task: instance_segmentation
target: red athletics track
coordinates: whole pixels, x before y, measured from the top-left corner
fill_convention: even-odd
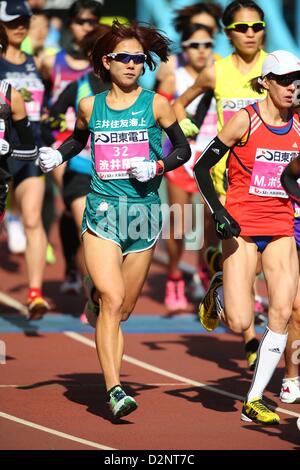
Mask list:
[[[6,364],[0,365],[0,449],[145,449],[150,450],[171,449],[300,449],[300,433],[296,426],[296,418],[300,413],[300,405],[281,405],[278,396],[282,374],[282,364],[269,386],[266,396],[278,407],[282,420],[279,427],[264,427],[240,421],[241,401],[249,386],[251,374],[246,371],[242,345],[239,336],[227,333],[205,334],[199,327],[199,333],[181,332],[171,332],[176,317],[168,319],[169,330],[158,333],[125,333],[125,358],[122,373],[122,383],[136,398],[140,408],[120,424],[112,424],[106,403],[102,377],[93,345],[93,333],[76,332],[72,334],[61,332],[51,333],[32,329],[26,332],[26,321],[22,322],[24,332],[14,333],[0,331],[1,339],[6,345]],[[159,321],[164,311],[162,304],[164,268],[154,263],[147,283],[136,308],[136,317],[146,314],[153,316],[153,324]],[[63,297],[57,292],[63,276],[63,270],[56,230],[52,235],[59,261],[53,266],[48,266],[46,272],[45,294],[54,298],[57,312],[66,312],[66,317],[80,313],[82,302],[76,297]],[[2,235],[0,276],[3,292],[23,302],[25,293],[23,257],[7,255]],[[11,314],[11,326],[17,323],[14,309],[1,305],[1,314]]]

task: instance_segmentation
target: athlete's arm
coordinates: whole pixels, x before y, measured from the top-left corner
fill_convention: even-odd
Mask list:
[[[78,109],[77,117],[73,134],[67,139],[66,139],[58,149],[62,156],[64,162],[75,156],[79,154],[85,147],[87,143],[90,133],[88,129],[88,124],[92,113],[95,96],[91,97],[84,98],[80,101]]]
[[[75,109],[76,98],[77,94],[78,86],[77,80],[69,84],[62,92],[59,96],[56,102],[51,106],[48,121],[52,130],[60,130],[62,133],[66,128],[67,127],[65,114],[69,107]]]
[[[186,118],[186,114],[185,109],[195,98],[204,92],[215,88],[216,81],[215,72],[215,67],[216,66],[212,65],[204,68],[198,75],[193,85],[186,90],[181,96],[176,99],[173,105],[176,116],[179,122]]]
[[[26,113],[24,101],[20,93],[16,89],[12,87],[11,90],[11,106],[13,126],[15,129],[19,138],[20,144],[15,144],[11,146],[9,152],[10,152],[9,156],[14,159],[27,160],[36,160],[38,153],[38,149],[36,145]]]
[[[176,78],[174,73],[166,76],[164,80],[161,84],[157,91],[157,93],[165,97],[170,103],[174,102],[174,98],[176,93]],[[189,118],[186,118],[180,121],[180,126],[183,132],[186,137],[194,137],[199,133],[199,129],[195,123]]]
[[[47,117],[42,123],[42,135],[43,139],[47,146],[51,146],[55,141],[52,131],[57,131],[64,132],[67,128],[66,116],[66,112],[70,107],[75,108],[76,97],[77,93],[78,85],[77,81],[73,81],[66,87],[58,97],[57,101],[52,105],[49,112]]]
[[[156,94],[153,101],[153,110],[154,116],[157,122],[166,132],[173,146],[173,150],[165,157],[163,159],[156,162],[151,161],[133,162],[131,163],[130,170],[131,175],[141,182],[146,182],[158,175],[173,170],[186,162],[190,158],[191,154],[190,147],[177,121],[173,110],[169,103],[168,99],[163,96]]]
[[[167,98],[169,102],[172,102],[174,98],[176,91],[176,78],[174,73],[171,73],[166,76],[165,76],[163,81],[160,84],[157,90],[157,93]]]
[[[44,79],[49,80],[51,77],[51,71],[54,65],[55,59],[55,55],[49,55],[44,58],[39,66],[39,70],[41,74]]]
[[[300,202],[300,189],[297,181],[300,177],[300,155],[298,157],[291,161],[288,165],[283,172],[281,176],[281,182],[282,186],[290,197],[299,204]]]
[[[164,172],[172,171],[187,162],[191,156],[191,149],[185,136],[176,119],[174,111],[166,98],[159,95],[155,95],[153,107],[155,117],[158,123],[164,130],[168,136],[172,144],[173,148],[171,152],[160,161],[164,167]]]
[[[75,108],[76,99],[78,87],[78,85],[77,81],[73,81],[65,88],[59,96],[57,100],[52,106],[50,110],[50,116],[56,117],[60,115],[61,114],[65,114],[65,113],[69,107],[71,107]]]
[[[46,173],[52,170],[64,162],[79,154],[86,146],[89,136],[88,124],[91,116],[95,97],[90,97],[84,98],[80,101],[74,130],[71,136],[66,139],[56,151],[50,147],[41,147],[39,153],[39,165],[43,172]]]
[[[206,148],[197,162],[194,167],[194,176],[200,191],[202,195],[213,215],[216,230],[218,237],[224,239],[239,235],[240,229],[238,225],[221,203],[215,190],[212,179],[210,175],[210,169],[219,162],[232,146],[239,142],[249,127],[249,119],[247,111],[241,110],[235,114],[216,137],[210,143]]]
[[[168,75],[173,73],[176,68],[177,63],[177,59],[176,55],[171,55],[168,61],[166,62],[161,62],[157,71],[156,75],[156,79],[159,83],[160,84],[164,81],[167,76]],[[157,87],[160,88],[160,87],[161,86]]]

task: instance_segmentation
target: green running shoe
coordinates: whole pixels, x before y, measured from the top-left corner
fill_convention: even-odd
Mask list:
[[[131,413],[137,408],[137,404],[135,400],[130,396],[126,395],[125,391],[119,386],[116,386],[110,394],[110,407],[112,411],[114,418],[118,419]]]

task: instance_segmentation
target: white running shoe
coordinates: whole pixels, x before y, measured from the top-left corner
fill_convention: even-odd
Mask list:
[[[280,395],[280,399],[282,402],[291,404],[292,403],[300,403],[300,381],[299,377],[294,377],[296,378],[288,379],[283,379]]]
[[[7,214],[5,221],[6,228],[7,234],[7,238],[8,248],[11,253],[17,254],[21,254],[25,252],[26,246],[26,238],[22,221],[20,217],[15,215]]]

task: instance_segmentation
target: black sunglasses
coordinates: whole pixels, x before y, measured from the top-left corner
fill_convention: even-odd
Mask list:
[[[127,64],[132,60],[135,64],[142,64],[146,61],[147,57],[147,55],[143,53],[132,54],[126,53],[121,53],[110,53],[106,56],[110,59]]]
[[[250,27],[251,27],[255,34],[256,33],[264,30],[266,26],[266,22],[262,21],[258,21],[254,22],[237,22],[233,23],[226,27],[224,28],[228,30],[233,30],[236,32],[242,33],[246,33]]]
[[[79,25],[83,25],[87,23],[88,24],[91,26],[95,26],[99,23],[97,19],[75,18],[72,22]]]
[[[269,78],[270,80],[274,80],[278,85],[285,87],[289,86],[294,82],[298,80],[299,82],[300,80],[300,73],[295,73],[297,74],[278,75],[272,74],[270,74],[266,77]]]
[[[187,40],[187,41],[182,42],[182,46],[188,48],[197,49],[202,48],[206,49],[213,48],[214,44],[214,42],[212,41],[191,41]]]
[[[23,26],[25,28],[29,28],[30,22],[30,17],[28,16],[20,16],[20,17],[8,22],[4,22],[5,27],[9,29],[15,29],[19,27],[19,26]]]

